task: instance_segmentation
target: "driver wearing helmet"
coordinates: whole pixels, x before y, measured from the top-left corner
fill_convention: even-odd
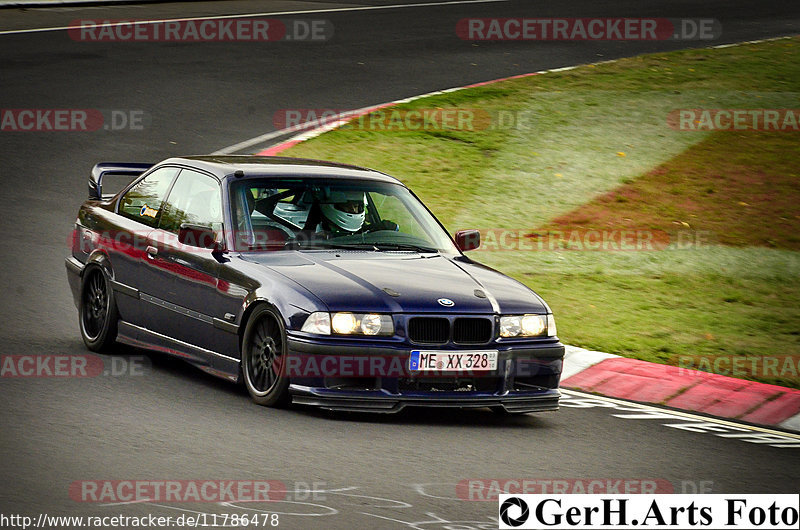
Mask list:
[[[319,204],[322,215],[321,229],[335,236],[354,234],[360,232],[364,226],[367,201],[364,191],[346,190],[330,190]]]

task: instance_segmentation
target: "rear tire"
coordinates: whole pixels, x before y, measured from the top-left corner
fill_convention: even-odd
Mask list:
[[[253,401],[259,405],[273,407],[285,407],[290,403],[289,386],[289,378],[283,374],[282,366],[287,354],[286,334],[281,316],[275,310],[263,304],[255,309],[248,320],[245,330],[242,344],[241,369],[243,382]]]
[[[91,351],[100,352],[108,349],[115,342],[117,334],[118,313],[111,284],[104,270],[98,266],[91,266],[83,273],[79,311],[79,324],[82,338],[85,344]]]

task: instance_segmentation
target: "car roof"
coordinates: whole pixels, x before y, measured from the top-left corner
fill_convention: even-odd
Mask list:
[[[370,169],[357,166],[326,161],[287,157],[244,155],[202,155],[171,158],[163,161],[159,165],[175,164],[191,166],[213,174],[221,178],[234,178],[235,171],[242,171],[245,177],[257,176],[262,177],[302,177],[339,178],[372,180],[402,184],[399,180],[383,173]]]

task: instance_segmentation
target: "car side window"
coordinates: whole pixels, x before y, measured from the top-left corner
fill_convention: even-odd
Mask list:
[[[119,213],[124,216],[145,224],[151,227],[156,227],[158,220],[158,215],[171,183],[180,168],[166,167],[156,170],[135,185],[124,194],[120,202]]]
[[[217,180],[207,175],[188,169],[183,169],[171,191],[165,205],[160,219],[159,228],[172,232],[178,233],[181,224],[185,223],[206,226],[216,230],[221,229],[222,223],[221,198],[220,186]]]

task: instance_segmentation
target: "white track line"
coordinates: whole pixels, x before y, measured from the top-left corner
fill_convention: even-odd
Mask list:
[[[344,112],[321,119],[313,120],[261,135],[218,150],[211,153],[211,155],[219,155],[235,153],[249,147],[263,143],[274,138],[309,129],[325,126],[357,114],[361,112],[365,112],[375,107],[369,106],[362,108]]]
[[[90,27],[112,27],[135,24],[139,25],[172,22],[201,21],[276,16],[299,15],[323,13],[330,13],[360,11],[382,10],[421,7],[430,7],[467,4],[507,2],[511,0],[453,0],[447,1],[388,5],[382,6],[367,6],[336,8],[306,10],[267,12],[211,16],[178,18],[129,21],[94,25]],[[82,26],[60,26],[15,30],[8,30],[0,31],[0,35],[35,33],[78,29]]]
[[[666,408],[659,407],[592,394],[561,388],[560,392],[583,399],[599,400],[612,403],[621,406],[639,408],[645,410],[658,412],[660,414],[665,414],[692,421],[698,421],[706,423],[713,423],[769,434],[777,435],[800,440],[800,433],[785,432],[748,424],[736,422],[711,416],[704,416]]]
[[[290,138],[286,142],[297,140],[304,141],[344,125],[351,118],[380,108],[407,103],[423,98],[454,92],[470,88],[477,88],[474,84],[458,87],[434,91],[389,102],[382,103],[344,112],[322,119],[313,120],[290,127],[264,134],[212,152],[211,155],[218,155],[233,154],[246,148],[263,143],[271,139],[300,131],[305,131]],[[566,67],[556,69],[518,75],[492,80],[476,84],[482,85],[550,72],[568,70],[576,67]]]

